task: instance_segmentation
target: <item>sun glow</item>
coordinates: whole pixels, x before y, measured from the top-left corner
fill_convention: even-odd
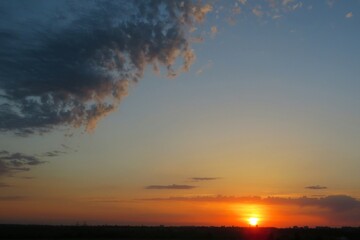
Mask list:
[[[255,217],[252,217],[248,219],[248,223],[252,226],[257,226],[259,221],[259,219]]]

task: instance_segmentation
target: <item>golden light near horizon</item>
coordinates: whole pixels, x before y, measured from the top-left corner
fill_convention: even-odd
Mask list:
[[[266,218],[263,217],[267,215],[267,211],[266,206],[258,204],[251,204],[245,203],[247,204],[237,204],[233,206],[233,209],[238,216],[239,216],[239,220],[242,224],[246,223],[246,226],[255,226],[259,224],[259,221],[263,223],[265,219]]]
[[[259,218],[255,217],[252,217],[248,219],[248,223],[252,226],[257,226],[259,221]]]

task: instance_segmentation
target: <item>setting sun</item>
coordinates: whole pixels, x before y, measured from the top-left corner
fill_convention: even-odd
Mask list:
[[[258,223],[259,219],[255,217],[252,217],[248,219],[249,224],[252,226],[256,226]]]

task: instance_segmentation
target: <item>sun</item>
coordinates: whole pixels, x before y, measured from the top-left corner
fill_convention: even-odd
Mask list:
[[[248,223],[252,226],[257,226],[259,221],[259,219],[255,217],[252,217],[248,219]]]

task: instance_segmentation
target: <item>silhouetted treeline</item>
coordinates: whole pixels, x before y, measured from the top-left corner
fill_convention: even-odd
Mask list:
[[[337,228],[320,227],[316,228],[298,227],[282,229],[278,228],[263,228],[253,227],[249,228],[231,227],[169,227],[159,226],[155,227],[143,226],[60,226],[38,225],[10,225],[4,224],[0,226],[0,239],[37,239],[42,240],[59,239],[63,240],[70,239],[115,239],[138,240],[152,239],[169,240],[204,240],[202,239],[210,240],[214,239],[229,240],[319,240],[360,240],[360,228],[347,227]]]

